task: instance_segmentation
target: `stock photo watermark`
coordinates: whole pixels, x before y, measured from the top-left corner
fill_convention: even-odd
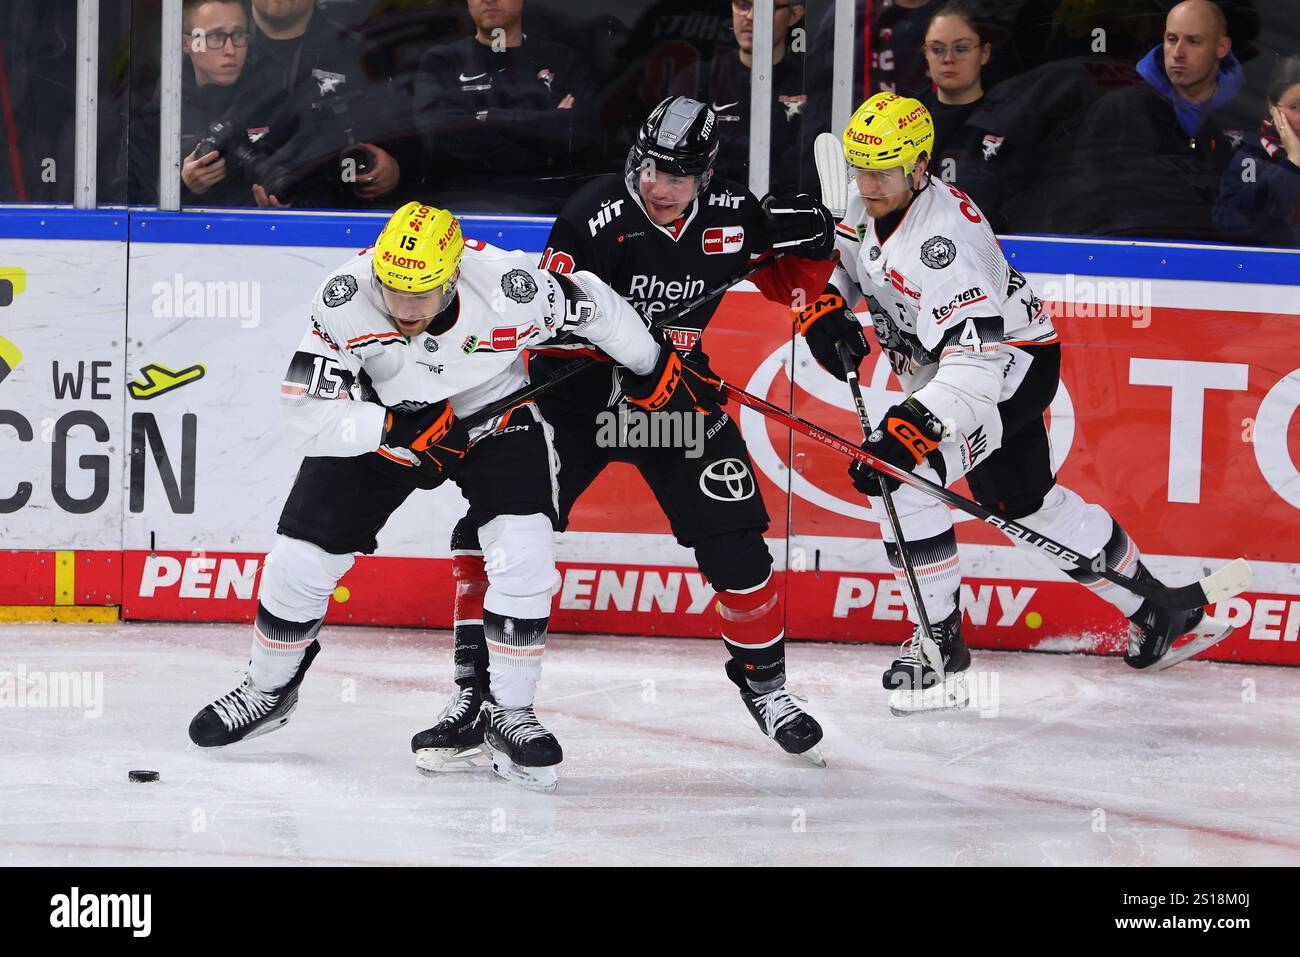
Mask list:
[[[81,710],[85,718],[100,718],[103,713],[104,672],[51,672],[27,669],[23,664],[12,670],[0,671],[0,708],[64,709]]]

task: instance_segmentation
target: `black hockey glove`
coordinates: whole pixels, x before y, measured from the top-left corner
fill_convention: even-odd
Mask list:
[[[820,366],[839,380],[846,381],[847,373],[838,354],[837,345],[842,341],[847,344],[856,371],[858,364],[871,352],[863,328],[842,297],[832,290],[799,310],[793,310],[796,329],[805,338],[809,349]]]
[[[944,432],[942,423],[915,398],[911,397],[887,411],[881,423],[862,444],[862,448],[873,456],[910,473],[923,462],[927,455],[936,450]],[[892,492],[901,484],[899,480],[884,475],[856,459],[848,470],[855,488],[864,495],[880,496],[882,485]]]
[[[802,258],[825,261],[833,255],[835,244],[835,220],[829,211],[811,195],[802,193],[792,197],[769,194],[762,200],[761,207],[766,218],[766,232],[773,250],[787,252]]]
[[[620,370],[620,384],[628,401],[650,412],[698,412],[707,416],[714,414],[725,400],[720,387],[721,379],[713,373],[702,353],[694,351],[684,356],[677,352],[663,329],[650,329],[660,345],[660,354],[654,369],[639,377],[626,368]]]
[[[470,434],[454,413],[449,402],[444,400],[413,411],[405,411],[398,407],[390,408],[386,417],[383,445],[410,449],[429,467],[445,477],[454,473],[466,455]]]

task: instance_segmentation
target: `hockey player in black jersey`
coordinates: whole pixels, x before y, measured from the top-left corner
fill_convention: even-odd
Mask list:
[[[797,288],[820,291],[832,268],[833,218],[810,197],[759,204],[744,186],[712,176],[718,143],[716,113],[698,101],[679,96],[663,101],[645,120],[622,173],[599,178],[573,196],[555,222],[540,266],[557,273],[589,269],[623,295],[651,322],[743,269],[751,259],[778,251],[789,252],[753,275],[764,296],[789,308]],[[574,502],[611,461],[636,465],[664,512],[679,543],[694,550],[699,569],[718,594],[713,609],[729,654],[725,669],[761,729],[787,752],[822,763],[817,747],[823,730],[785,688],[782,600],[771,573],[772,559],[762,535],[770,523],[738,424],[719,406],[720,394],[697,397],[705,413],[703,453],[692,459],[684,449],[602,448],[597,418],[633,388],[628,379],[603,362],[537,396],[552,427],[560,460],[558,529],[563,530]],[[487,581],[477,530],[483,519],[471,509],[454,530],[452,545],[455,580],[455,678],[458,688],[435,726],[412,738],[418,765],[427,772],[465,764],[482,740],[471,719],[487,689],[481,603]],[[655,332],[674,345],[681,362],[713,381],[700,336],[716,308],[714,302]],[[534,350],[529,375],[535,382],[591,348]],[[724,462],[735,482],[710,482]]]

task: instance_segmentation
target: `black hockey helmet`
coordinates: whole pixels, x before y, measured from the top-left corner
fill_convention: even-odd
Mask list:
[[[705,103],[682,96],[666,98],[650,113],[638,132],[636,141],[629,151],[625,171],[629,187],[635,191],[640,172],[644,167],[673,175],[698,177],[697,195],[705,191],[712,176],[712,168],[719,149],[718,123],[714,110]]]

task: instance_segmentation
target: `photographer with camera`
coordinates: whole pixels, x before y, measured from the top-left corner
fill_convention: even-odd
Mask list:
[[[293,132],[293,118],[279,108],[249,109],[254,87],[246,67],[251,32],[246,11],[240,0],[185,0],[182,16],[183,30],[182,45],[191,67],[182,74],[181,151],[182,204],[210,206],[284,206],[281,195],[290,185],[291,175],[271,159],[271,152]],[[156,97],[134,120],[126,158],[127,200],[133,204],[157,203],[161,131],[159,102]]]
[[[302,182],[298,204],[334,207],[368,207],[397,190],[404,167],[415,170],[417,148],[410,131],[410,105],[389,77],[370,77],[364,67],[362,37],[328,18],[318,8],[317,0],[252,0],[252,36],[249,51],[249,73],[260,98],[289,104],[296,115],[295,136],[284,146],[285,163],[294,167]]]

